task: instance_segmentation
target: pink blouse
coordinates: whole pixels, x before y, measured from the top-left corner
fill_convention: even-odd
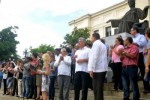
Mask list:
[[[120,57],[120,56],[115,53],[116,52],[112,51],[112,57],[111,58],[112,62],[117,63],[117,62],[121,62]],[[119,46],[115,47],[115,49],[117,52],[121,49],[123,49],[125,48],[121,45],[117,45]]]

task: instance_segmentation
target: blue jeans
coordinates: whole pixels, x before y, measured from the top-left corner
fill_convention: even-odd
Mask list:
[[[129,86],[130,81],[132,86],[133,92],[133,100],[139,100],[140,95],[139,94],[138,80],[137,82],[138,78],[138,74],[137,76],[138,72],[138,67],[133,65],[129,66],[127,68],[123,68],[122,71],[122,79],[124,91],[124,100],[129,100],[130,91]]]
[[[49,93],[49,99],[50,99],[54,100],[55,92],[54,83],[55,85],[56,76],[50,76],[50,80]]]
[[[23,80],[23,95],[24,97],[28,97],[29,93],[29,83],[30,77],[24,77]]]

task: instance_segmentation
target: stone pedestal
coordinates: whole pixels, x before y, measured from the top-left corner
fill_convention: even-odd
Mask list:
[[[119,34],[114,35],[107,37],[105,37],[105,40],[106,44],[110,46],[110,45],[114,45],[115,43],[115,39],[119,36],[117,35],[121,35],[123,39],[124,39],[129,36],[133,37],[132,36],[132,35],[128,33],[121,33]]]

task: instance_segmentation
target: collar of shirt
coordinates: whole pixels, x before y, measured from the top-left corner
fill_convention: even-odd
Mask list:
[[[134,35],[134,38],[138,37],[140,34],[141,33],[136,33],[138,34]]]

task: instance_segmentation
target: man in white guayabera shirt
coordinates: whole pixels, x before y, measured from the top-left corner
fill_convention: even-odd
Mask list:
[[[66,48],[62,48],[61,50],[61,54],[54,64],[55,67],[58,67],[58,80],[59,94],[59,100],[69,100],[69,90],[70,86],[71,74],[71,58],[68,54],[68,50],[67,52]]]
[[[103,87],[106,73],[108,69],[107,64],[107,50],[106,46],[102,43],[100,39],[100,35],[97,33],[93,33],[92,36],[91,40],[93,43],[93,45],[89,56],[88,71],[90,71],[90,75],[93,79],[93,86],[94,96],[94,100],[104,100],[103,91]]]
[[[86,39],[81,37],[80,37],[78,41],[79,47],[79,48],[76,52],[74,56],[74,58],[76,61],[75,74],[74,83],[74,87],[75,93],[74,100],[79,100],[80,96],[80,90],[82,90],[82,95],[81,99],[82,98],[81,100],[87,100],[88,88],[89,84],[88,84],[90,76],[89,77],[88,68],[88,62],[90,49],[86,47]]]

